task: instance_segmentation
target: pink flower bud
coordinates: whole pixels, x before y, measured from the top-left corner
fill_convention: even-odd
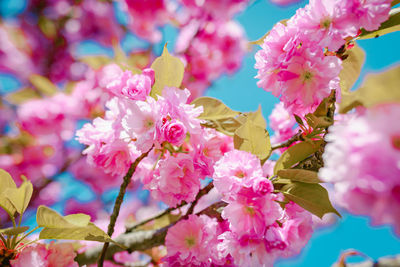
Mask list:
[[[186,136],[186,132],[187,132],[186,128],[182,122],[175,120],[169,120],[171,121],[166,121],[163,125],[160,130],[162,139],[174,145],[179,146],[182,144]]]

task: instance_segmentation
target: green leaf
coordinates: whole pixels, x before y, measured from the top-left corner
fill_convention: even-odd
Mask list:
[[[320,179],[318,177],[318,173],[313,171],[300,169],[287,169],[283,170],[278,170],[277,175],[281,178],[285,179],[289,179],[293,181],[297,181],[307,183],[321,183]]]
[[[300,125],[304,126],[304,122],[302,120],[298,115],[294,114],[294,117],[297,123]]]
[[[10,188],[16,188],[16,185],[14,181],[9,173],[3,169],[0,168],[0,193],[4,191],[5,189]]]
[[[33,192],[33,187],[31,182],[29,181],[24,181],[19,188],[7,188],[4,193],[6,198],[8,199],[18,213],[21,214],[25,211],[28,206],[29,203]]]
[[[184,65],[180,59],[171,55],[168,51],[167,46],[165,44],[163,52],[161,56],[155,59],[151,66],[155,73],[155,82],[153,86],[150,94],[153,98],[157,98],[157,95],[161,95],[163,90],[165,86],[172,87],[180,87],[183,79],[184,71]]]
[[[240,114],[239,112],[235,111],[232,110],[219,100],[211,97],[199,97],[190,103],[195,105],[196,107],[201,106],[203,107],[203,112],[198,118],[198,119],[209,120],[213,120],[228,119],[236,116]]]
[[[276,175],[279,170],[291,168],[293,165],[305,159],[316,152],[318,150],[322,143],[322,141],[317,141],[312,143],[306,142],[302,142],[294,145],[288,148],[281,156],[277,161],[274,167],[274,174]]]
[[[5,96],[5,100],[13,104],[18,105],[30,100],[36,99],[40,99],[41,97],[34,89],[27,87],[28,88],[24,88],[12,93],[8,94]]]
[[[73,214],[65,216],[64,215],[64,219],[65,219],[70,223],[80,227],[84,227],[88,225],[90,221],[91,217],[89,215],[80,213],[78,214]]]
[[[13,227],[2,229],[0,229],[0,233],[2,233],[10,236],[11,235],[18,235],[18,234],[26,232],[29,228],[28,226],[23,226],[21,227]]]
[[[97,70],[106,65],[111,63],[112,61],[112,59],[106,56],[86,56],[79,59],[80,61],[90,66],[92,69]]]
[[[259,126],[264,129],[265,129],[267,125],[265,120],[262,114],[261,106],[261,104],[256,112],[249,112],[247,115],[248,120],[251,120],[255,125]]]
[[[57,212],[52,209],[42,205],[37,208],[37,223],[39,227],[54,228],[62,228],[60,229],[68,228],[72,228],[86,226],[90,219],[90,215],[80,214],[74,214],[74,216],[69,215],[64,217]],[[84,222],[87,222],[85,226]],[[89,220],[86,219],[89,218]]]
[[[352,92],[348,95],[343,97],[342,102],[340,106],[339,112],[346,113],[354,107],[361,105],[368,108],[379,104],[396,102],[400,102],[400,92],[399,88],[400,78],[400,66],[396,66],[384,72],[375,74],[369,74],[365,79],[361,87],[357,91]]]
[[[388,20],[382,23],[378,30],[372,31],[367,31],[363,29],[361,35],[360,33],[359,39],[365,39],[376,38],[383,35],[394,32],[399,31],[400,31],[400,6],[399,8],[395,8],[390,11],[390,16]]]
[[[355,43],[353,48],[347,51],[346,55],[348,56],[342,63],[342,69],[339,76],[340,78],[340,84],[342,95],[349,93],[351,89],[357,80],[360,75],[360,73],[365,61],[365,51],[356,44]]]
[[[324,116],[318,117],[311,113],[310,113],[306,115],[305,118],[309,126],[310,126],[314,129],[320,128],[324,128],[328,127],[333,124],[333,120],[330,118],[326,116]]]
[[[318,184],[314,184],[298,182],[294,182],[284,186],[281,190],[285,196],[290,200],[296,203],[300,206],[319,217],[322,219],[323,215],[331,212],[337,214],[340,218],[341,216],[337,211],[332,205],[329,199],[328,193],[325,188]]]
[[[29,80],[35,88],[37,88],[43,95],[50,96],[54,95],[58,90],[56,86],[47,78],[43,76],[35,74],[29,76]]]
[[[45,206],[39,206],[37,213],[37,223],[39,227],[44,227],[39,236],[40,239],[56,239],[77,240],[81,240],[105,242],[115,242],[102,230],[92,223],[90,221],[90,216],[85,214],[75,214],[64,216],[61,215],[55,211]]]
[[[14,215],[16,211],[13,205],[12,204],[6,197],[7,196],[6,191],[11,188],[12,189],[17,189],[16,185],[14,181],[9,173],[2,169],[0,169],[0,206],[8,213],[10,217],[14,217]]]
[[[75,240],[85,240],[89,241],[108,242],[114,242],[106,233],[95,225],[93,223],[89,222],[87,226],[74,227],[62,228],[45,228],[41,231],[39,235],[39,239],[54,239]]]
[[[249,118],[243,125],[236,130],[234,137],[234,145],[235,149],[249,152],[257,156],[261,160],[268,158],[271,152],[271,147],[270,140],[268,132],[263,128],[257,125]]]

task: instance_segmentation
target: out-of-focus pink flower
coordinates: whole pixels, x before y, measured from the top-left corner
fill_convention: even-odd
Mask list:
[[[235,14],[241,11],[245,8],[249,1],[250,0],[187,0],[180,0],[181,4],[186,8],[188,13],[191,18],[210,20],[228,20],[232,18]]]
[[[76,101],[71,97],[62,93],[59,93],[49,98],[27,101],[20,106],[17,112],[19,121],[23,129],[34,135],[58,135],[62,140],[67,140],[73,137],[78,109]]]
[[[212,219],[205,215],[189,215],[188,219],[180,221],[169,229],[167,234],[165,243],[167,250],[167,257],[163,260],[172,265],[175,263],[180,265],[209,266],[211,263],[216,261],[218,263],[219,259],[216,247],[218,243],[217,237],[218,231],[218,224],[216,219]]]
[[[93,221],[97,219],[97,215],[98,211],[100,211],[102,207],[102,203],[99,201],[94,201],[87,203],[83,203],[78,201],[74,199],[69,199],[66,203],[64,209],[65,216],[66,215],[70,214],[83,213],[88,215],[91,217],[91,221]]]
[[[320,171],[319,175],[322,180],[334,183],[335,195],[338,203],[353,213],[371,216],[374,224],[392,224],[398,234],[400,231],[400,182],[398,178],[400,174],[400,125],[392,122],[400,121],[400,104],[386,104],[384,105],[376,106],[348,119],[343,119],[331,127],[326,139],[328,143],[323,156],[325,165]]]
[[[152,80],[154,80],[154,71],[151,69],[146,69],[143,74],[132,74],[132,72],[128,70],[124,71],[117,77],[112,77],[114,78],[111,82],[106,85],[107,89],[112,93],[117,96],[121,96],[126,97],[132,100],[140,100],[145,101],[151,90],[152,84]]]
[[[262,171],[259,159],[254,155],[248,152],[236,150],[234,150],[227,153],[215,164],[214,169],[213,182],[218,191],[225,197],[229,198],[239,191],[242,186],[251,187],[254,181],[262,176]]]
[[[146,1],[138,0],[125,0],[125,6],[130,16],[129,26],[132,31],[138,36],[147,40],[153,43],[159,42],[161,38],[161,34],[158,28],[162,26],[168,22],[174,9],[173,3],[169,0],[150,0]]]
[[[301,0],[270,0],[270,2],[271,2],[278,5],[284,6],[296,3],[300,1]]]
[[[87,164],[87,158],[84,156],[70,166],[69,170],[75,177],[77,179],[90,185],[90,186],[95,192],[100,194],[114,187],[118,187],[122,181],[120,179],[123,174],[117,175],[114,176],[106,173],[101,169],[96,166],[90,165],[92,164]]]
[[[22,151],[15,151],[15,153],[9,154],[0,154],[0,167],[10,173],[17,183],[22,182],[20,178],[21,174],[25,176],[35,185],[39,184],[43,178],[49,178],[56,174],[64,162],[61,143],[59,139],[53,140],[50,136],[43,139],[36,139],[34,143],[22,148]]]
[[[290,257],[300,253],[303,247],[307,244],[311,237],[313,232],[314,227],[311,214],[293,202],[289,202],[289,203],[285,205],[285,217],[281,221],[282,225],[282,229],[277,228],[282,231],[285,236],[285,240],[288,245],[286,249],[283,254],[284,257]]]
[[[43,244],[35,244],[28,247],[22,250],[17,259],[11,261],[12,267],[40,266],[38,267],[79,267],[78,263],[74,261],[76,254],[74,251],[72,244],[66,243],[56,243],[52,242],[47,246]]]
[[[238,70],[241,65],[244,56],[246,52],[246,43],[243,30],[240,25],[233,21],[209,21],[203,24],[190,24],[183,28],[177,40],[176,48],[176,52],[181,54],[186,64],[185,74],[183,84],[192,91],[192,82],[194,89],[190,101],[199,96],[208,86],[212,82],[223,74],[231,74]],[[226,8],[220,10],[226,11]]]
[[[194,168],[193,159],[190,155],[179,153],[176,157],[170,156],[165,159],[160,161],[157,168],[156,173],[149,183],[150,184],[145,184],[145,188],[150,190],[152,195],[155,199],[160,200],[172,207],[175,207],[183,201],[190,202],[194,200],[196,195],[200,189],[200,173]]]

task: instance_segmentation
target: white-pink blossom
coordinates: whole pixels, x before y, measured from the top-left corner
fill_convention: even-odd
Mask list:
[[[326,138],[328,142],[323,156],[325,166],[320,170],[319,177],[325,181],[334,183],[335,193],[338,203],[353,213],[371,216],[374,224],[392,224],[397,232],[400,233],[400,182],[399,178],[400,174],[400,124],[394,122],[400,121],[400,104],[385,104],[368,109],[360,114],[350,115],[348,119],[343,119],[332,126]]]

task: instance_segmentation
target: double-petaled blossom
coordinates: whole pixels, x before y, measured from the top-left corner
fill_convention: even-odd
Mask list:
[[[399,178],[400,174],[400,125],[396,122],[400,121],[400,104],[386,104],[368,109],[362,114],[350,114],[348,119],[343,119],[332,126],[326,138],[327,146],[323,155],[325,164],[319,174],[324,181],[334,183],[335,193],[338,202],[352,213],[372,216],[373,224],[393,224],[398,234],[400,230],[400,182]]]
[[[262,173],[263,174],[259,159],[254,155],[248,152],[236,150],[234,150],[227,153],[217,162],[216,162],[214,167],[213,182],[218,191],[227,199],[234,198],[236,193],[244,186],[248,187],[252,187],[254,181],[262,177]]]
[[[200,178],[203,178],[193,164],[193,158],[187,154],[179,153],[176,157],[172,156],[168,156],[166,159],[160,160],[153,177],[149,183],[145,184],[145,188],[150,190],[154,198],[162,201],[172,207],[175,207],[183,201],[189,202],[194,201],[197,194],[200,189]]]
[[[265,39],[261,50],[256,53],[256,63],[255,67],[259,70],[256,77],[260,79],[258,86],[280,98],[288,111],[294,114],[301,115],[314,111],[323,99],[328,96],[333,89],[339,89],[339,75],[341,68],[341,60],[335,56],[325,56],[322,45],[304,38],[300,33],[300,29],[290,26],[285,26],[279,23],[271,30],[271,33]]]
[[[120,70],[117,77],[113,77],[112,81],[107,84],[106,88],[113,94],[117,96],[127,97],[128,99],[135,100],[140,100],[145,101],[151,90],[152,85],[154,82],[154,72],[151,68],[143,70],[143,74],[132,74],[132,72],[128,70],[124,71]]]
[[[205,215],[189,215],[188,219],[180,221],[169,229],[166,238],[165,244],[167,248],[167,255],[163,260],[168,264],[165,266],[211,266],[212,263],[220,263],[219,254],[217,250],[218,241],[217,237],[220,231],[218,223],[216,219],[212,219]]]

